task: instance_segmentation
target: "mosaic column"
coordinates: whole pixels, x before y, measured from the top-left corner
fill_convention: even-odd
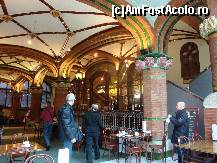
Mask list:
[[[216,124],[217,108],[216,100],[217,96],[217,11],[216,9],[217,5],[217,1],[211,0],[207,0],[207,4],[210,11],[211,16],[203,21],[204,22],[200,24],[200,30],[201,36],[207,39],[208,39],[210,54],[211,69],[212,75],[212,83],[213,91],[214,93],[209,94],[204,100],[204,120],[205,134],[205,138],[208,139],[212,139],[212,124]]]
[[[143,103],[144,121],[146,121],[147,129],[148,130],[152,132],[153,139],[162,139],[162,137],[164,133],[164,122],[165,118],[167,115],[167,97],[166,76],[166,72],[167,71],[156,68],[157,69],[152,68],[154,69],[148,69],[143,71],[143,85],[144,83],[143,90]]]
[[[39,86],[32,85],[31,88],[31,108],[30,106],[31,111],[30,116],[32,120],[38,121],[40,118],[38,117],[40,117],[41,101],[42,92],[42,88],[43,87]]]
[[[217,17],[213,16],[212,16],[202,21],[204,22],[200,24],[200,32],[202,37],[207,38],[208,38],[209,47],[210,55],[211,68],[212,74],[212,83],[213,91],[216,92],[217,92]],[[217,7],[217,4],[216,5]]]

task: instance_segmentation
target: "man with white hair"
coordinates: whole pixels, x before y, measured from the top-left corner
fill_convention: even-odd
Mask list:
[[[74,103],[75,97],[76,96],[72,93],[69,93],[66,97],[66,102],[63,106],[63,107],[59,109],[58,114],[58,123],[59,127],[60,137],[63,142],[63,148],[68,148],[69,150],[69,159],[71,158],[72,154],[72,144],[76,142],[76,135],[79,127],[75,120],[74,115],[73,107],[72,107]]]
[[[175,116],[168,115],[168,119],[165,121],[170,122],[174,125],[174,128],[172,136],[171,141],[173,144],[185,143],[183,139],[181,142],[178,142],[178,138],[182,136],[184,136],[188,138],[189,134],[189,120],[187,112],[185,108],[185,102],[177,102],[176,109],[177,107],[177,110],[175,114]],[[182,158],[181,151],[176,149],[176,151],[178,154],[178,163],[182,163]]]
[[[98,112],[99,106],[96,104],[92,104],[91,108],[90,109],[84,116],[83,126],[86,138],[86,157],[87,163],[93,163],[92,158],[92,148],[93,144],[95,145],[94,148],[95,148],[94,150],[95,156],[95,160],[97,160],[100,158],[99,143],[100,129],[103,128],[101,117],[100,113]]]

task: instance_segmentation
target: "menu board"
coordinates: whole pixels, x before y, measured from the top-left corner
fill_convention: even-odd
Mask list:
[[[189,138],[191,138],[198,135],[199,121],[199,108],[187,108],[188,115],[189,119]]]

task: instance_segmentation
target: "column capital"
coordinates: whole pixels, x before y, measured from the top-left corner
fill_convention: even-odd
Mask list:
[[[53,82],[52,85],[52,87],[59,88],[63,88],[67,89],[70,88],[71,85],[69,81],[56,81],[58,82]]]
[[[31,85],[30,89],[31,87],[31,93],[41,93],[42,91],[42,86],[38,86],[33,84],[34,85]]]
[[[145,50],[141,50],[141,54],[137,59],[135,63],[136,67],[137,70],[142,71],[140,70],[151,69],[161,69],[165,70],[169,69],[169,67],[173,64],[172,61],[173,58],[166,54],[159,52],[146,52]]]
[[[213,16],[211,16],[209,17],[202,22],[199,27],[200,29],[200,34],[203,38],[207,38],[208,37],[214,33],[217,33],[217,17]]]

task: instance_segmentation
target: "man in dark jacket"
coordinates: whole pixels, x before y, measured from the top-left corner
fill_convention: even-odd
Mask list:
[[[183,102],[178,102],[176,106],[177,110],[175,114],[175,116],[169,116],[169,120],[174,126],[174,128],[172,136],[171,141],[173,144],[177,144],[182,143],[180,144],[187,143],[183,140],[180,142],[178,142],[178,138],[182,136],[184,136],[188,138],[189,134],[189,120],[188,115],[185,108],[185,103]],[[175,151],[178,153],[178,163],[182,163],[182,158],[181,151],[179,150]]]
[[[93,143],[95,144],[94,149],[95,156],[95,160],[99,159],[100,158],[99,143],[100,129],[103,128],[100,112],[99,114],[98,109],[98,105],[96,104],[92,104],[92,106],[88,112],[84,115],[84,120],[83,125],[86,138],[86,155],[87,163],[93,163],[92,160],[92,149]]]
[[[74,115],[73,109],[72,107],[74,103],[75,97],[76,96],[72,93],[71,93],[66,96],[66,102],[63,107],[59,109],[58,114],[58,123],[59,127],[60,137],[63,142],[63,148],[68,148],[69,150],[69,155],[71,159],[72,153],[72,144],[76,142],[76,135],[78,130],[78,126],[75,120]]]

